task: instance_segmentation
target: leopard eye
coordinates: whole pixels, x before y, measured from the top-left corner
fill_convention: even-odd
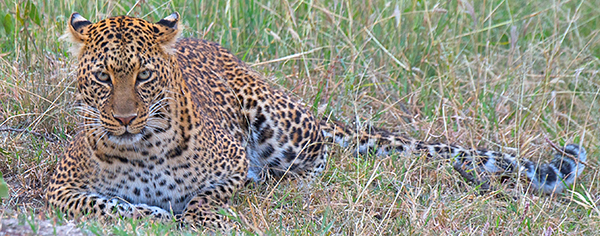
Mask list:
[[[110,80],[110,77],[108,73],[102,72],[98,72],[96,73],[95,74],[97,79],[102,82],[106,82]]]
[[[139,73],[137,77],[138,81],[144,81],[148,80],[151,76],[152,72],[151,70],[144,70],[140,72]]]

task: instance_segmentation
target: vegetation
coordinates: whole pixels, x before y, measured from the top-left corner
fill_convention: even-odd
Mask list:
[[[574,187],[560,196],[550,197],[527,191],[527,182],[515,175],[496,185],[497,191],[480,195],[477,186],[468,185],[446,161],[411,155],[393,155],[385,157],[355,156],[350,149],[334,148],[326,172],[309,188],[300,190],[294,182],[285,181],[249,186],[239,191],[229,214],[247,233],[268,234],[444,234],[522,234],[531,235],[572,234],[597,234],[600,227],[600,188],[598,166],[600,150],[600,79],[600,9],[597,1],[530,0],[444,1],[409,0],[389,1],[331,0],[317,1],[234,1],[148,0],[142,1],[16,0],[0,2],[0,170],[9,188],[9,197],[3,198],[0,213],[7,231],[6,222],[15,218],[22,232],[66,233],[57,229],[68,224],[61,214],[46,208],[44,202],[45,188],[63,149],[78,129],[76,111],[72,109],[75,92],[75,58],[68,53],[69,44],[59,39],[65,30],[68,17],[75,10],[93,22],[114,15],[130,15],[156,21],[174,11],[181,12],[185,36],[202,38],[220,43],[264,74],[270,83],[293,94],[320,115],[330,116],[359,128],[372,125],[398,131],[417,138],[513,152],[534,160],[549,161],[553,151],[547,139],[556,144],[579,143],[588,150],[588,167]],[[75,221],[75,228],[91,234],[137,235],[192,234],[192,229],[176,225],[124,219],[110,223]]]

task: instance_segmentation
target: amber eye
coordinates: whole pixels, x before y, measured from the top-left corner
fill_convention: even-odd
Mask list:
[[[139,73],[137,77],[138,81],[143,81],[147,80],[151,77],[152,71],[148,70],[144,70],[140,72]]]
[[[106,82],[110,80],[110,77],[108,73],[102,72],[98,72],[96,73],[95,74],[97,79],[102,82]]]

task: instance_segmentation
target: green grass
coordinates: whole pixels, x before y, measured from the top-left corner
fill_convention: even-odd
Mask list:
[[[0,214],[3,218],[17,218],[21,224],[35,226],[47,218],[55,225],[67,224],[59,215],[45,207],[43,198],[48,180],[65,145],[78,129],[73,103],[75,94],[75,59],[68,52],[68,43],[59,40],[71,12],[76,11],[92,21],[115,15],[127,14],[156,21],[176,10],[181,13],[185,37],[199,37],[220,43],[264,74],[273,86],[288,91],[320,115],[331,115],[341,121],[362,126],[369,124],[403,132],[416,138],[515,152],[535,160],[548,161],[552,150],[544,138],[560,144],[580,142],[589,152],[589,167],[572,190],[556,198],[527,193],[525,181],[511,180],[494,193],[478,196],[476,187],[466,184],[447,162],[404,155],[378,158],[356,157],[348,150],[334,148],[326,170],[310,189],[300,189],[292,182],[272,183],[244,188],[235,196],[232,216],[247,232],[273,234],[453,234],[596,234],[600,226],[599,190],[600,80],[600,9],[595,1],[496,0],[484,1],[296,1],[138,1],[39,1],[0,1],[0,166],[0,170],[10,189],[10,196],[3,199]],[[140,234],[191,234],[192,229],[143,221],[117,220],[112,223],[74,222],[81,228],[95,234],[135,235]],[[498,198],[498,193],[520,198]]]

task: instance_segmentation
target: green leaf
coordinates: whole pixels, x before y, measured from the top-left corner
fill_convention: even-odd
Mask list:
[[[5,30],[7,35],[12,35],[14,31],[14,22],[10,14],[6,13],[0,20]]]
[[[4,180],[2,176],[2,174],[0,171],[0,198],[8,197],[9,195],[9,190],[8,185]]]
[[[28,13],[29,17],[35,24],[40,25],[41,23],[40,16],[39,18],[39,13],[35,4],[34,4],[30,1],[28,1],[27,5],[26,10]]]
[[[9,153],[7,151],[0,147],[0,154],[5,155],[9,155]],[[0,173],[0,178],[1,176],[1,171]]]

